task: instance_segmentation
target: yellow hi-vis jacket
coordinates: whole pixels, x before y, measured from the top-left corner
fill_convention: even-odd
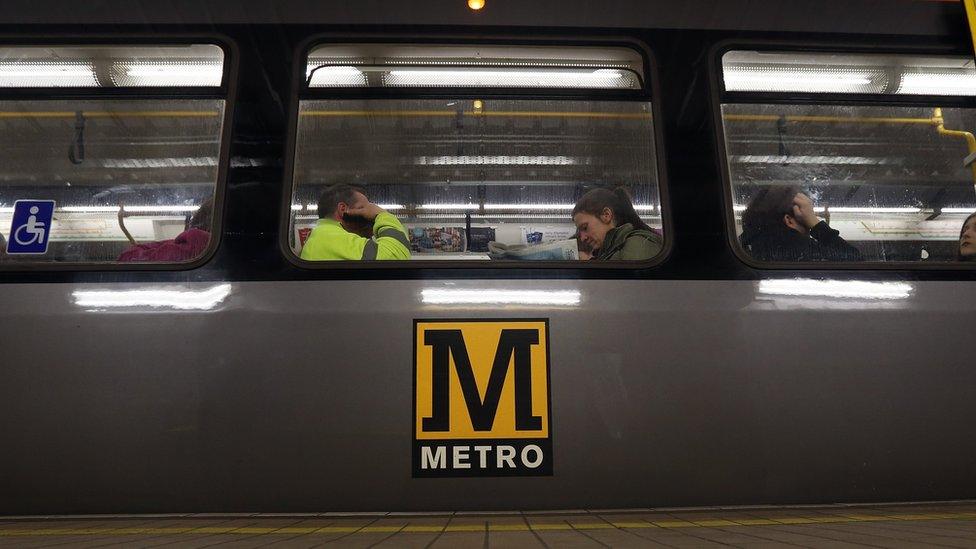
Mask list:
[[[410,259],[410,243],[405,229],[396,217],[387,212],[383,212],[375,217],[373,228],[374,237],[367,238],[345,231],[337,220],[329,218],[320,219],[305,244],[299,256],[303,259],[312,261],[323,260],[361,260]]]

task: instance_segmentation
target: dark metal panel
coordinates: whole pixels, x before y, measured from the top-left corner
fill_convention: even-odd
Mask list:
[[[471,12],[463,0],[432,0],[420,1],[362,0],[357,2],[308,0],[205,0],[134,1],[112,0],[85,2],[61,0],[5,0],[0,7],[0,24],[240,24],[415,25],[463,25],[741,30],[927,35],[953,34],[966,27],[961,3],[911,0],[834,0],[823,2],[784,0],[773,2],[762,0],[612,0],[600,2],[544,0],[490,0],[481,12]]]

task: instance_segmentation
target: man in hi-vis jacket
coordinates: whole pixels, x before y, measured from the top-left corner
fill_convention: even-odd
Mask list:
[[[368,200],[363,189],[347,184],[336,184],[325,190],[318,202],[319,221],[311,233],[301,253],[301,258],[309,261],[328,260],[378,260],[410,258],[410,243],[405,229],[396,217]]]

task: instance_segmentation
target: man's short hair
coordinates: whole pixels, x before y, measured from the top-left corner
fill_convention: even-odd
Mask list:
[[[335,184],[325,189],[318,201],[318,216],[320,219],[332,216],[336,212],[339,202],[348,204],[354,201],[356,192],[366,195],[365,191],[360,187],[347,184],[342,183]]]
[[[761,189],[753,198],[742,215],[743,229],[762,230],[769,227],[783,224],[783,216],[787,214],[793,215],[793,200],[802,190],[797,185],[774,185]]]

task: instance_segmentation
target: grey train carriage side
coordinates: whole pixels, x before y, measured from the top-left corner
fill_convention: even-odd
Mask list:
[[[974,130],[970,37],[961,3],[904,0],[884,8],[867,0],[769,6],[747,1],[562,3],[491,0],[477,13],[455,0],[417,3],[203,2],[192,5],[106,2],[84,8],[58,0],[0,7],[0,82],[1,156],[0,231],[9,243],[18,200],[54,200],[58,231],[45,254],[0,257],[0,514],[491,510],[955,500],[976,497],[973,321],[976,317],[973,270],[952,255],[964,214],[976,205],[963,134]],[[584,183],[619,177],[641,182],[635,200],[664,239],[665,252],[645,264],[470,260],[476,234],[530,236],[569,229],[570,213],[542,200],[574,201]],[[399,48],[416,46],[471,57],[528,47],[533,56],[626,55],[635,60],[636,84],[625,90],[559,89],[559,82],[451,90],[452,82],[384,90],[377,82],[390,76]],[[310,264],[296,255],[322,186],[341,177],[371,186],[418,238],[460,248],[410,264]],[[764,263],[750,258],[738,243],[739,214],[755,189],[783,180],[800,181],[868,260],[860,263]],[[453,334],[462,334],[471,363],[500,363],[496,416],[523,426],[544,417],[544,443],[473,437],[442,455],[417,435],[433,423],[416,407],[438,390],[418,387],[418,368],[440,368],[448,385],[465,376]],[[766,71],[783,51],[791,63],[808,56],[847,75],[889,55],[959,72],[963,88],[798,90],[732,86],[731,70]],[[188,261],[119,262],[131,243],[179,238],[208,197],[213,203],[207,247]],[[336,44],[375,45],[371,66],[350,71],[332,58],[319,73],[307,67]],[[510,387],[529,363],[546,365],[525,395]],[[450,413],[487,409],[457,396]],[[495,198],[519,205],[496,215],[486,208]],[[501,332],[485,343],[477,335],[497,324]],[[516,411],[523,397],[545,403]],[[442,197],[441,210],[416,205]],[[89,51],[91,62],[64,61]],[[333,90],[316,79],[337,78]]]

